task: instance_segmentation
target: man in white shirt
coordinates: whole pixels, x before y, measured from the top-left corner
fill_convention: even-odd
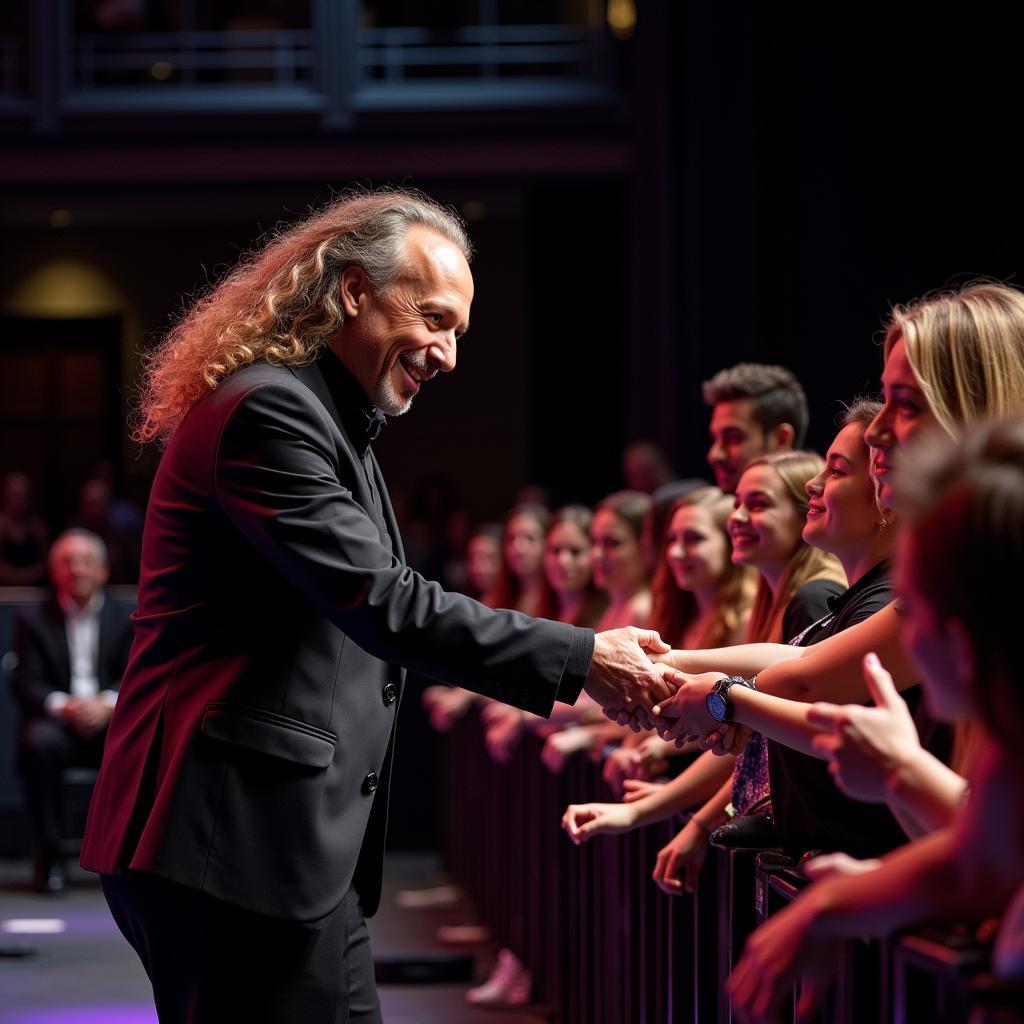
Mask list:
[[[18,759],[34,841],[34,886],[39,892],[62,892],[67,881],[60,847],[60,822],[61,774],[69,766],[96,766],[100,763],[104,738],[133,638],[127,610],[107,598],[103,590],[108,574],[107,550],[99,536],[77,528],[58,536],[49,553],[49,570],[54,593],[46,602],[19,615],[15,624],[15,650],[18,660],[12,681],[22,715]]]

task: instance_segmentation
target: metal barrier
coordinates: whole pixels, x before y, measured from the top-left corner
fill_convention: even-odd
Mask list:
[[[567,804],[613,799],[595,764],[577,755],[557,777],[540,765],[541,740],[526,734],[507,765],[496,765],[486,753],[481,722],[471,713],[455,725],[447,743],[445,853],[449,870],[472,898],[497,941],[513,950],[533,975],[535,1000],[548,1006],[562,1024],[645,1024],[730,1022],[732,1016],[721,986],[754,925],[794,900],[806,883],[783,857],[714,849],[705,861],[696,896],[668,897],[650,879],[657,851],[670,840],[679,825],[675,821],[622,836],[597,838],[576,849],[563,834],[559,822]],[[1004,1017],[978,1017],[979,979],[988,957],[985,949],[952,931],[908,934],[886,943],[852,941],[844,944],[837,981],[813,1019],[821,1024],[911,1024],[921,1021],[949,1024],[983,1019],[1002,1024]],[[988,996],[989,1004],[1005,1008],[1007,1000]]]

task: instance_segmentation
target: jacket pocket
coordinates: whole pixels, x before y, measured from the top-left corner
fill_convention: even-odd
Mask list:
[[[215,700],[207,705],[201,725],[201,732],[210,739],[269,757],[316,769],[326,769],[332,762],[337,742],[336,734],[264,709]]]

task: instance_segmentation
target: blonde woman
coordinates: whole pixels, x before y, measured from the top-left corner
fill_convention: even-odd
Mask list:
[[[884,404],[865,435],[874,452],[872,470],[883,504],[898,504],[892,488],[896,452],[931,428],[951,435],[968,423],[1024,411],[1024,293],[999,284],[982,283],[930,297],[894,310],[885,335]],[[785,745],[813,754],[814,727],[807,722],[807,701],[824,700],[840,703],[862,703],[870,698],[860,665],[865,654],[874,651],[889,670],[900,692],[918,683],[918,672],[903,650],[900,615],[891,603],[865,621],[804,651],[780,645],[748,645],[709,651],[673,651],[666,660],[680,672],[670,674],[683,688],[662,709],[662,736],[721,736],[721,724],[708,714],[707,697],[723,674],[757,676],[756,687],[732,686],[732,723],[756,729]],[[901,780],[903,803],[921,831],[948,823],[963,797],[963,782],[930,759],[914,765]],[[900,751],[885,748],[885,732],[875,738],[880,756],[900,757]],[[719,743],[731,744],[730,729]],[[970,746],[961,736],[961,751]]]

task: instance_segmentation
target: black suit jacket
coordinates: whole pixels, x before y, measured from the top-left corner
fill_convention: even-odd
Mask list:
[[[23,610],[16,617],[14,627],[14,647],[18,660],[12,679],[15,696],[25,719],[47,715],[44,704],[47,695],[55,691],[70,692],[71,668],[64,613],[55,597],[51,596],[37,607]],[[127,610],[107,597],[100,611],[96,671],[100,690],[118,690],[127,663],[133,634]]]
[[[405,667],[547,715],[556,696],[576,699],[594,647],[591,631],[496,610],[443,590],[406,567],[386,488],[367,440],[365,398],[335,356],[329,352],[301,370],[258,364],[237,372],[190,410],[164,454],[151,492],[144,538],[135,645],[110,728],[82,853],[83,866],[105,873],[131,868],[150,871],[238,906],[291,920],[314,921],[332,911],[354,880],[368,915],[378,906],[394,726]]]

